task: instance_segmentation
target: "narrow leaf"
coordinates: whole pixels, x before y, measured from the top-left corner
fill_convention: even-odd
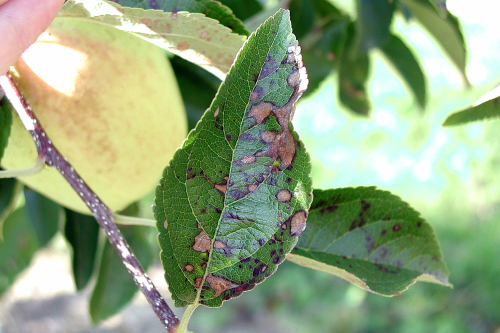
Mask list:
[[[371,108],[370,101],[369,101],[366,87],[368,78],[370,62],[368,56],[351,52],[351,45],[354,32],[352,24],[348,29],[348,34],[346,38],[346,43],[340,59],[339,78],[339,98],[342,104],[343,104],[358,115],[367,116]]]
[[[248,36],[250,33],[239,19],[235,17],[231,9],[223,5],[219,1],[205,0],[155,0],[151,1],[137,0],[114,0],[114,2],[124,7],[161,10],[167,12],[176,12],[185,11],[191,13],[201,13],[210,18],[217,20],[223,25],[231,29],[235,33],[242,35]]]
[[[22,191],[23,185],[14,178],[0,178],[0,242],[3,241],[3,225],[5,220],[12,212],[16,207],[19,197]]]
[[[420,107],[425,108],[427,98],[426,95],[426,85],[424,75],[415,57],[411,51],[399,37],[391,34],[390,38],[388,40],[380,49],[391,62],[411,89]]]
[[[3,231],[4,239],[0,241],[0,295],[2,295],[13,282],[18,274],[28,266],[33,255],[39,247],[37,237],[31,225],[28,213],[25,207],[20,207],[14,211],[5,219]]]
[[[6,97],[0,96],[0,163],[3,156],[5,148],[7,147],[9,137],[12,123],[12,113],[10,105]],[[1,87],[0,92],[1,94]]]
[[[25,187],[24,192],[26,203],[26,207],[32,223],[32,227],[37,235],[40,247],[45,246],[57,232],[62,218],[63,211],[61,206],[51,200],[29,188]]]
[[[161,256],[170,290],[176,306],[199,303],[214,307],[222,305],[222,301],[239,295],[272,274],[295,244],[304,227],[311,198],[310,160],[290,121],[295,104],[307,86],[307,78],[296,40],[291,31],[288,11],[281,10],[267,20],[246,42],[212,104],[165,171],[156,193],[154,212],[158,227]]]
[[[412,16],[420,22],[435,38],[437,42],[442,48],[444,53],[448,55],[452,62],[460,72],[465,82],[468,83],[466,76],[466,65],[467,51],[463,34],[458,19],[450,13],[447,14],[446,18],[442,18],[432,5],[426,1],[416,0],[400,0],[410,11]]]
[[[444,127],[455,126],[477,121],[500,117],[500,97],[496,97],[494,98],[475,106],[473,106],[449,115],[443,124]]]
[[[97,250],[98,246],[99,232],[100,228],[97,222],[93,216],[81,214],[65,208],[66,221],[65,226],[65,236],[73,250],[72,261],[73,274],[75,283],[77,290],[82,290],[86,286],[92,275],[94,270]]]
[[[59,13],[59,17],[76,18],[89,20],[99,23],[104,23],[125,31],[131,32],[200,66],[220,77],[224,77],[233,62],[234,58],[246,37],[232,33],[230,29],[222,25],[217,21],[198,13],[176,12],[166,12],[159,10],[146,10],[139,8],[132,8],[122,7],[115,3],[96,0],[71,0],[66,2]]]
[[[391,24],[395,7],[395,2],[387,0],[378,1],[368,0],[357,0],[358,18],[357,22],[358,38],[358,49],[362,54],[366,54],[372,48],[381,46],[389,39],[390,35],[389,28]]]
[[[103,250],[96,284],[92,293],[90,301],[90,313],[93,324],[97,324],[117,313],[129,303],[138,289],[124,265],[117,253],[110,243],[106,241]],[[154,257],[150,245],[153,242],[156,235],[154,228],[138,226],[127,226],[121,228],[122,233],[145,270],[149,267]]]
[[[369,291],[387,296],[396,295],[404,291],[417,280],[431,282],[449,286],[448,279],[449,273],[443,260],[442,254],[433,229],[419,214],[399,198],[386,191],[379,190],[374,187],[360,187],[325,190],[314,190],[314,200],[309,213],[308,227],[300,238],[296,247],[288,259],[299,264],[329,272],[347,280]]]

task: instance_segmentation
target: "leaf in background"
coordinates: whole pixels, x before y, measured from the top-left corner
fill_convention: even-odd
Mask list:
[[[446,5],[446,0],[429,0],[429,2],[433,5],[436,10],[440,15],[442,18],[446,18],[448,14],[448,11]]]
[[[205,0],[154,0],[150,1],[140,0],[112,0],[121,6],[126,7],[161,10],[167,12],[175,12],[185,11],[191,13],[199,13],[203,14],[207,17],[217,20],[223,25],[231,29],[235,33],[242,35],[248,36],[250,33],[239,19],[235,17],[231,9],[223,5],[219,1]]]
[[[380,47],[381,50],[394,66],[408,85],[413,93],[420,107],[424,109],[426,105],[426,84],[424,75],[415,57],[411,51],[398,36],[392,35],[390,37],[386,43]]]
[[[461,125],[466,123],[484,120],[492,118],[496,118],[500,117],[500,96],[498,96],[498,92],[497,90],[496,97],[487,101],[471,107],[465,109],[449,115],[443,124],[444,127]]]
[[[82,290],[86,286],[94,271],[96,255],[98,245],[99,233],[100,228],[97,222],[93,216],[81,214],[65,208],[66,221],[65,226],[65,236],[73,250],[72,261],[73,274],[75,283],[77,290]]]
[[[61,206],[51,200],[29,188],[25,187],[24,190],[24,194],[26,202],[26,207],[32,223],[31,227],[33,228],[38,238],[39,247],[44,247],[49,242],[59,229],[59,225],[63,216],[63,211]]]
[[[222,301],[239,295],[272,274],[293,247],[304,228],[311,197],[310,161],[302,143],[293,129],[290,121],[296,102],[307,86],[307,75],[301,61],[300,50],[291,30],[288,11],[279,10],[275,15],[267,20],[247,41],[211,106],[166,169],[156,192],[154,211],[158,229],[162,260],[167,281],[176,306],[201,303],[212,307],[221,306]]]
[[[221,82],[222,81],[212,74],[180,57],[176,56],[169,60],[170,61],[176,75],[178,85],[181,92],[188,119],[188,124],[189,130],[193,129],[196,125],[196,124],[210,105],[214,97]]]
[[[261,11],[263,8],[262,4],[257,0],[219,0],[222,4],[230,8],[236,16],[241,20],[245,20]]]
[[[122,30],[131,32],[145,39],[206,69],[219,77],[224,77],[232,64],[235,57],[246,37],[232,33],[230,29],[200,13],[175,12],[169,13],[158,10],[145,10],[138,8],[126,8],[112,2],[105,2],[98,0],[71,0],[66,2],[59,13],[59,17],[65,17],[80,18],[110,25]]]
[[[366,54],[372,48],[381,46],[389,39],[390,35],[389,28],[391,24],[395,7],[394,1],[386,0],[379,1],[367,0],[357,0],[357,8],[358,12],[357,27],[358,32],[357,41],[357,48],[362,54]]]
[[[0,162],[3,156],[4,151],[7,146],[9,137],[10,135],[10,131],[12,123],[12,113],[10,105],[6,97],[0,96]],[[2,92],[0,87],[0,89],[0,95]]]
[[[5,220],[15,208],[17,204],[19,196],[23,187],[23,185],[14,178],[0,178],[0,242],[3,241],[3,224]]]
[[[300,238],[296,247],[287,259],[302,265],[321,270],[334,274],[369,291],[387,296],[396,295],[404,291],[416,281],[426,281],[449,286],[448,279],[449,273],[443,260],[441,251],[433,229],[417,212],[395,195],[372,187],[360,187],[325,190],[314,190],[314,200],[309,212],[308,227]]]
[[[96,283],[90,299],[90,313],[93,324],[97,324],[117,313],[129,303],[138,289],[117,253],[109,242],[105,241]],[[155,229],[150,227],[136,226],[122,226],[121,229],[123,235],[146,271],[155,256],[152,251],[150,244],[153,243],[157,233]]]
[[[430,34],[434,36],[437,42],[448,56],[459,71],[465,83],[468,84],[466,73],[466,65],[467,51],[463,34],[458,19],[449,12],[445,18],[441,18],[433,6],[426,1],[420,0],[400,0],[402,4],[408,7],[412,16],[416,19],[427,29]]]
[[[290,3],[290,12],[292,24],[294,28],[294,32],[300,41],[304,64],[307,68],[309,83],[309,87],[304,96],[314,93],[321,83],[336,67],[339,61],[340,55],[344,46],[349,18],[344,15],[335,7],[330,2],[323,0],[307,1],[309,0],[295,0]]]
[[[12,212],[6,219],[4,223],[3,233],[4,237],[3,241],[0,241],[0,294],[1,296],[14,281],[16,276],[29,265],[33,255],[39,247],[37,237],[31,225],[28,213],[25,207],[20,207]]]
[[[368,98],[366,86],[368,78],[370,62],[367,55],[355,54],[352,53],[350,46],[353,39],[354,30],[352,24],[347,28],[348,34],[346,38],[346,44],[340,58],[339,79],[339,98],[342,103],[355,113],[359,115],[366,116],[368,115],[371,108],[370,102]]]

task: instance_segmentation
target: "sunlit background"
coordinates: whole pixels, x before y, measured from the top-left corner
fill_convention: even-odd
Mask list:
[[[419,211],[434,226],[450,271],[450,281],[454,289],[419,282],[401,296],[388,298],[368,293],[338,278],[285,262],[277,273],[253,291],[227,303],[220,309],[199,309],[194,315],[191,328],[195,333],[226,332],[500,332],[500,205],[500,124],[497,120],[449,129],[440,126],[448,114],[466,106],[500,83],[500,21],[498,17],[500,5],[497,1],[448,0],[448,8],[462,20],[470,55],[467,69],[471,87],[464,86],[459,74],[428,35],[415,24],[408,24],[401,17],[396,20],[395,28],[399,34],[406,36],[412,47],[421,57],[421,64],[427,76],[430,95],[427,109],[423,112],[418,109],[410,92],[392,71],[382,54],[373,53],[370,93],[374,109],[369,120],[358,118],[340,107],[336,97],[336,76],[332,77],[316,95],[303,102],[296,111],[294,124],[312,157],[314,187],[321,188],[367,185],[374,185],[397,194]],[[86,311],[88,294],[75,295],[70,273],[70,259],[63,241],[57,239],[48,250],[37,255],[32,265],[4,297],[0,306],[0,333],[15,332],[162,332],[161,326],[141,295],[122,313],[105,322],[100,328],[91,329]],[[153,279],[166,291],[160,270],[152,270]],[[351,12],[351,0],[335,1]],[[67,270],[67,276],[58,276],[61,270]]]

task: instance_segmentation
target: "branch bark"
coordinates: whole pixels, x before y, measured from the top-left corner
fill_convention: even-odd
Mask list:
[[[133,279],[150,304],[167,331],[173,333],[177,331],[179,320],[167,304],[142,267],[131,249],[114,222],[113,213],[92,190],[78,174],[65,157],[60,154],[42,127],[10,74],[0,76],[0,85],[17,112],[26,128],[30,133],[35,143],[40,158],[44,160],[46,165],[56,168],[77,193],[89,208],[93,215],[104,230],[110,242],[116,250]]]

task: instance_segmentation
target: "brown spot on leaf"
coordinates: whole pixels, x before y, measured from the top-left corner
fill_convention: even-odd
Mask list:
[[[288,85],[291,87],[295,87],[300,79],[300,73],[299,71],[295,71],[288,76],[287,81]]]
[[[217,249],[221,249],[227,247],[227,245],[223,242],[219,240],[216,240],[214,243],[214,248]]]
[[[292,197],[292,195],[290,191],[286,189],[281,189],[277,192],[276,197],[276,199],[280,202],[290,202]]]
[[[204,31],[202,33],[201,31],[200,38],[202,38],[203,39],[207,37],[208,36],[208,32]]]
[[[255,163],[256,159],[257,158],[253,155],[245,155],[241,160],[243,164],[248,164]]]
[[[179,42],[177,45],[177,47],[179,51],[183,51],[188,50],[190,46],[189,45],[187,42]],[[173,12],[172,15],[174,14]]]
[[[194,266],[188,263],[188,264],[185,265],[184,270],[188,272],[193,272],[194,268]]]
[[[219,108],[218,106],[214,113],[214,117],[217,117],[219,113]]]
[[[248,186],[248,190],[251,192],[255,191],[256,190],[258,186],[254,184],[252,184]]]
[[[227,176],[226,176],[222,179],[224,179],[222,182],[214,184],[214,188],[219,191],[225,194],[226,194],[227,190],[227,181],[229,177]]]
[[[272,131],[264,130],[266,131],[262,131],[261,136],[260,134],[261,140],[265,143],[270,143],[274,141],[275,140],[278,133]]]
[[[291,234],[294,236],[298,236],[305,230],[306,226],[306,222],[307,216],[305,211],[301,210],[301,211],[296,212],[293,216],[291,220]]]
[[[164,220],[163,224],[165,229],[169,228],[168,227],[168,223],[167,220]]]
[[[198,289],[201,287],[203,280],[200,276],[199,278],[196,278],[195,281],[195,288]]]
[[[250,109],[248,113],[248,117],[252,117],[256,120],[257,124],[260,124],[264,119],[270,115],[273,109],[274,105],[270,102],[263,101],[253,105]]]
[[[401,229],[401,225],[398,223],[394,225],[392,229],[393,229],[394,232],[396,232],[400,230]]]
[[[210,286],[214,291],[214,297],[218,297],[219,296],[224,292],[229,289],[235,288],[239,285],[233,283],[227,279],[211,274],[206,275],[206,280]]]
[[[210,249],[211,245],[211,241],[209,237],[205,232],[204,230],[201,230],[199,234],[196,236],[194,240],[194,244],[192,245],[192,249],[198,252],[208,252]]]
[[[330,206],[321,208],[320,210],[320,214],[325,215],[323,214],[332,213],[340,207],[337,205],[332,205]]]

